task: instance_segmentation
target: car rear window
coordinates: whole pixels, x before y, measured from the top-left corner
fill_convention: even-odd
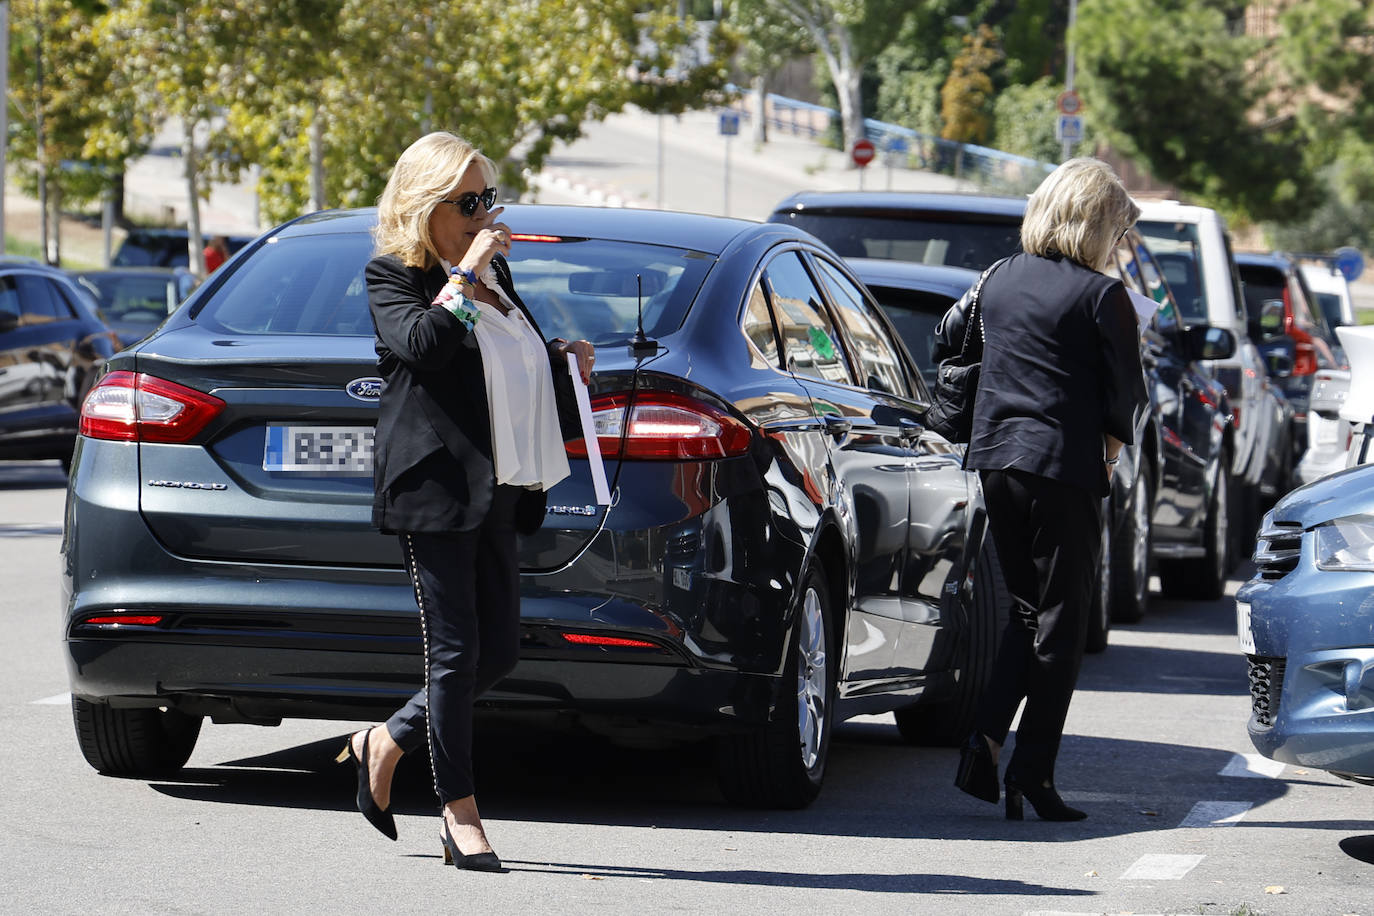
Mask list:
[[[363,272],[374,247],[369,233],[336,233],[301,236],[280,236],[272,238],[237,265],[195,315],[197,321],[232,334],[355,336],[374,336]]]
[[[93,290],[99,303],[100,314],[105,318],[118,320],[124,318],[127,314],[141,312],[152,314],[146,317],[165,317],[175,302],[169,302],[169,277],[125,275],[96,275],[88,274],[79,276],[78,281],[89,290]]]
[[[1249,320],[1253,322],[1258,321],[1265,300],[1282,300],[1286,283],[1282,270],[1262,265],[1241,264],[1239,268],[1241,273],[1243,293]]]
[[[679,329],[715,257],[687,249],[634,242],[588,239],[532,238],[516,236],[509,259],[517,292],[536,318],[545,336],[588,340],[598,345],[628,341],[635,333],[642,300],[643,326],[648,337],[662,336]]]
[[[964,267],[981,271],[997,260],[1020,250],[1020,221],[981,222],[972,214],[951,213],[947,219],[909,218],[897,216],[833,214],[800,212],[787,214],[787,222],[815,235],[844,257],[858,257]]]

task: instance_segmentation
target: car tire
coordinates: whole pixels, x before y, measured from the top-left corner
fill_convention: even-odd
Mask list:
[[[177,771],[185,765],[195,746],[202,723],[202,717],[187,715],[171,709],[147,708],[118,708],[85,700],[74,696],[72,702],[74,724],[82,754],[92,767],[103,774],[118,776],[143,777],[163,775]]]
[[[1230,475],[1226,472],[1227,462],[1223,459],[1217,478],[1204,527],[1204,557],[1159,562],[1162,592],[1169,597],[1214,600],[1222,596],[1229,567],[1230,526],[1229,514],[1232,504],[1229,495]]]
[[[1112,527],[1109,508],[1104,502],[1102,509],[1098,574],[1093,592],[1084,651],[1089,654],[1099,654],[1107,648],[1109,631],[1114,612],[1113,593],[1115,576]]]
[[[722,736],[717,743],[717,778],[722,792],[731,803],[762,808],[802,808],[815,799],[822,785],[832,731],[838,656],[832,649],[833,635],[830,593],[824,571],[814,566],[804,579],[782,683],[780,701],[772,721],[761,728],[744,734]]]
[[[1148,608],[1149,583],[1152,540],[1153,491],[1149,465],[1145,464],[1141,468],[1136,480],[1128,509],[1118,536],[1113,541],[1111,555],[1111,577],[1113,585],[1111,601],[1111,620],[1123,623],[1135,623],[1142,619]]]
[[[906,743],[919,746],[955,747],[961,745],[972,732],[979,702],[992,673],[1001,634],[1011,607],[1011,599],[990,534],[987,534],[979,556],[973,584],[972,615],[960,638],[959,649],[960,664],[953,695],[939,702],[922,703],[898,709],[894,713],[899,733]]]

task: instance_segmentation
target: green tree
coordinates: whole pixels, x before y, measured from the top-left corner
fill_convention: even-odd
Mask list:
[[[1064,87],[1057,77],[1049,76],[1028,85],[1008,85],[994,100],[994,128],[993,145],[1003,151],[1047,162],[1058,162],[1061,156],[1063,144],[1055,138],[1055,124],[1057,117],[1057,100]],[[1091,129],[1091,119],[1085,119],[1084,137],[1075,148],[1077,156],[1094,149],[1095,141]]]
[[[813,52],[814,47],[807,32],[792,18],[782,14],[772,0],[733,0],[729,14],[732,27],[739,37],[739,49],[735,62],[739,70],[750,78],[750,85],[753,92],[753,138],[756,143],[767,143],[766,98],[772,78],[781,66],[800,55]]]
[[[1273,93],[1275,82],[1255,61],[1263,59],[1264,44],[1239,33],[1234,4],[1209,0],[1081,0],[1074,34],[1084,97],[1096,125],[1110,143],[1144,165],[1153,175],[1230,213],[1259,220],[1309,206],[1317,194],[1311,167],[1303,155],[1308,149],[1295,117],[1284,109],[1284,96]]]
[[[993,80],[989,72],[1004,58],[995,34],[989,26],[982,24],[972,33],[964,37],[962,51],[952,61],[949,75],[941,90],[943,128],[941,134],[945,138],[967,143],[984,143],[990,134],[992,125]]]

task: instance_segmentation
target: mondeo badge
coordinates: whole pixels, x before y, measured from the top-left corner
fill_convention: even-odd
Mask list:
[[[346,386],[347,393],[353,398],[364,401],[376,401],[380,398],[385,382],[379,377],[365,377],[352,380]]]

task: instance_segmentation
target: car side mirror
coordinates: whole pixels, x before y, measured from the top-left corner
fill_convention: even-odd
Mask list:
[[[1291,355],[1281,350],[1274,350],[1265,354],[1266,366],[1271,378],[1286,378],[1291,375],[1294,367],[1294,361]]]
[[[1263,302],[1261,308],[1258,324],[1261,338],[1266,341],[1282,335],[1284,322],[1284,305],[1282,299],[1270,299]]]
[[[20,317],[17,312],[6,310],[0,310],[0,333],[6,333],[15,329],[19,325]]]
[[[1235,337],[1230,330],[1204,325],[1188,327],[1184,332],[1185,350],[1189,360],[1219,360],[1229,358],[1235,354],[1237,345]]]

